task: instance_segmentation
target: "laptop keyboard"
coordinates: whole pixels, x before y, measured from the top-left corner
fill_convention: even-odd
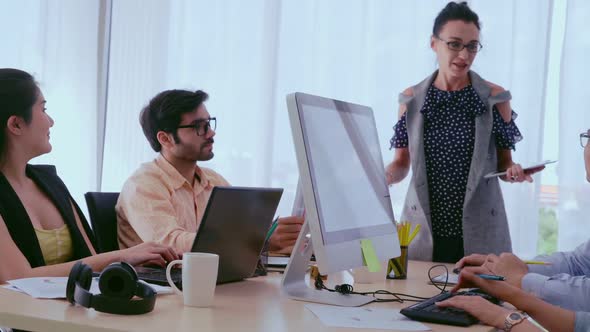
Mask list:
[[[403,309],[399,312],[414,320],[442,324],[460,326],[469,326],[478,322],[478,320],[464,310],[450,307],[446,307],[444,308],[436,306],[435,302],[440,302],[457,295],[472,296],[480,296],[495,304],[501,303],[495,298],[476,289],[454,293],[447,292],[439,294],[429,299]]]
[[[166,276],[166,269],[162,268],[144,267],[136,267],[136,271],[138,275],[139,279],[149,282],[161,285],[167,286],[169,285]],[[182,281],[182,269],[178,268],[172,268],[171,271],[171,278],[175,285],[180,288]]]

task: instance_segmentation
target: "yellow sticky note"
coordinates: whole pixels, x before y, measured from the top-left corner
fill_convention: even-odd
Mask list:
[[[373,245],[370,239],[361,239],[361,247],[364,261],[368,268],[369,272],[378,272],[382,269],[378,259]]]

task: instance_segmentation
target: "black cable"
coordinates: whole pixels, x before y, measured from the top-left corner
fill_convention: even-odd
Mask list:
[[[446,288],[449,284],[448,282],[449,276],[449,272],[447,266],[442,264],[438,264],[430,267],[428,271],[428,276],[431,283],[438,289],[443,293],[446,292]],[[432,276],[431,275],[431,271],[438,267],[443,267],[445,270],[445,277],[446,275],[445,281],[442,288],[438,285],[439,283],[434,281]]]
[[[315,280],[314,284],[316,289],[321,290],[326,290],[332,292],[336,292],[344,295],[353,294],[359,295],[372,296],[375,298],[375,302],[393,302],[404,303],[405,301],[414,302],[421,302],[430,298],[426,298],[407,294],[400,293],[396,293],[385,290],[380,290],[369,292],[355,292],[353,286],[349,284],[336,285],[334,289],[330,289],[325,286],[320,276],[318,275]],[[390,296],[394,298],[384,298],[380,296]]]
[[[325,286],[319,274],[315,279],[314,285],[317,290],[326,290],[332,292],[336,292],[345,295],[351,294],[362,295],[369,295],[374,297],[376,302],[393,302],[404,303],[405,301],[412,302],[419,302],[430,299],[432,297],[423,297],[401,293],[396,293],[385,290],[380,290],[369,292],[355,292],[353,286],[349,284],[344,284],[336,285],[334,289],[330,289]],[[442,264],[432,265],[428,271],[428,276],[431,284],[443,293],[448,292],[446,289],[448,285],[449,273],[448,268]],[[435,282],[431,274],[433,269],[438,268],[439,267],[444,267],[446,274],[446,278],[442,288],[438,285],[439,283]],[[394,298],[384,298],[379,296],[390,296]]]

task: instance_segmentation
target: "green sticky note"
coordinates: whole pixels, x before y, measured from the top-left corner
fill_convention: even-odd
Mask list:
[[[378,272],[382,269],[378,259],[373,245],[370,239],[361,239],[361,246],[363,257],[365,263],[368,268],[369,272]]]

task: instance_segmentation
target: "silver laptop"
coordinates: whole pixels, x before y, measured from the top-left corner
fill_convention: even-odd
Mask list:
[[[269,229],[283,192],[282,188],[225,187],[214,187],[206,208],[191,251],[198,252],[214,253],[220,256],[217,283],[223,283],[241,280],[252,276],[256,268],[259,257],[264,245],[266,235]],[[137,267],[139,279],[156,284],[167,285],[164,268],[155,268]],[[181,286],[181,270],[173,269],[172,278],[177,286]]]

